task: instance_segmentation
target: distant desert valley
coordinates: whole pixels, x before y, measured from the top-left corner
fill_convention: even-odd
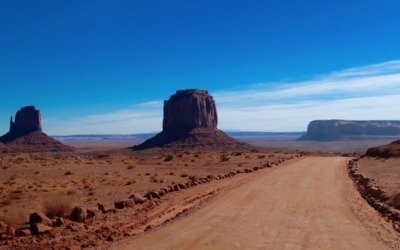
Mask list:
[[[260,128],[260,132],[218,130],[217,101],[205,90],[187,89],[177,91],[164,102],[162,130],[158,133],[122,135],[117,133],[106,135],[47,135],[42,127],[40,107],[26,106],[17,111],[15,117],[11,117],[9,131],[0,137],[0,249],[243,249],[400,249],[400,120],[375,120],[355,121],[335,119],[311,121],[305,131],[291,132],[268,132],[266,128]]]

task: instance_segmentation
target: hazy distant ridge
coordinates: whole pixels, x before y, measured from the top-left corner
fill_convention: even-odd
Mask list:
[[[125,134],[92,134],[70,135],[53,135],[52,137],[58,140],[65,141],[89,141],[91,140],[95,141],[110,140],[144,140],[154,136],[159,132],[153,132],[151,133]],[[260,132],[244,131],[236,131],[234,132],[225,132],[229,135],[233,137],[252,136],[283,136],[287,135],[296,136],[302,136],[307,132],[266,132],[258,131]]]

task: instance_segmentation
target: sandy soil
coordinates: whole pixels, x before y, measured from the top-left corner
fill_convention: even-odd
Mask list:
[[[254,179],[245,183],[238,188],[220,194],[204,208],[161,228],[156,228],[139,236],[113,244],[105,249],[288,249],[397,249],[400,244],[399,235],[360,196],[355,189],[345,170],[346,158],[307,157],[256,175]]]
[[[392,198],[396,195],[400,193],[400,184],[399,180],[400,166],[400,158],[390,158],[368,157],[368,156],[361,159],[357,164],[360,172],[365,174],[365,176],[374,179],[382,188],[386,190],[387,194]]]
[[[126,199],[133,193],[145,194],[150,191],[156,191],[163,187],[182,182],[187,182],[192,178],[206,177],[208,175],[217,175],[261,165],[268,161],[275,162],[279,159],[291,157],[291,153],[235,152],[200,152],[192,151],[174,153],[158,152],[134,152],[126,150],[116,150],[117,152],[106,154],[96,153],[74,154],[70,153],[38,154],[9,154],[0,156],[0,220],[5,217],[16,228],[26,225],[29,214],[38,211],[46,212],[43,204],[49,197],[53,200],[53,196],[66,196],[70,199],[73,206],[96,207],[100,203],[112,206],[114,201]],[[170,161],[164,161],[168,153],[173,157]],[[225,155],[229,160],[221,162],[221,155]],[[127,153],[121,155],[118,151]]]

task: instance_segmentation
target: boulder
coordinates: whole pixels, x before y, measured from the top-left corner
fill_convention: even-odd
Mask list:
[[[21,229],[16,231],[16,236],[20,237],[24,237],[29,236],[31,235],[31,231],[28,229]]]
[[[102,212],[102,213],[106,213],[113,210],[113,207],[104,205],[105,204],[100,204],[99,202],[98,206],[98,210]]]
[[[159,193],[155,191],[150,193],[152,197],[152,198],[161,199],[161,197]]]
[[[47,217],[44,213],[40,212],[36,212],[32,214],[31,214],[29,218],[29,223],[31,226],[37,223],[40,223],[47,226],[52,226],[53,224],[53,223],[50,218]]]
[[[363,186],[367,186],[372,185],[372,182],[370,178],[364,178],[366,177],[362,178],[359,180],[359,184]]]
[[[379,189],[375,187],[370,187],[367,191],[367,192],[372,198],[379,199],[382,193],[383,192]]]
[[[32,230],[33,234],[40,234],[47,233],[52,230],[52,227],[50,227],[46,225],[39,223],[32,225]]]
[[[136,203],[134,204],[141,204],[147,201],[148,200],[139,194],[136,193],[132,195],[128,198],[131,199]]]
[[[394,200],[393,198],[392,204],[394,208],[400,210],[400,193],[396,194],[398,195],[395,195]]]
[[[71,213],[70,218],[71,216],[71,220],[77,222],[84,223],[86,222],[87,214],[86,209],[82,207],[78,206],[76,206]]]
[[[0,236],[4,235],[9,236],[13,236],[11,237],[15,236],[15,229],[5,223],[1,221],[0,222]]]
[[[131,199],[125,199],[127,200],[118,201],[114,202],[114,205],[116,209],[119,209],[130,208],[134,207],[134,203],[135,204],[133,200]]]
[[[52,226],[55,227],[60,226],[64,224],[64,220],[61,218],[55,218],[57,219],[53,219],[52,222],[53,223]]]
[[[87,218],[94,218],[99,217],[100,211],[100,210],[96,208],[93,208],[89,209],[89,208],[86,210],[87,214]]]
[[[186,185],[182,183],[178,183],[177,185],[178,185],[180,189],[185,189],[186,187]]]
[[[356,180],[360,180],[364,178],[364,175],[361,173],[357,173],[353,174],[353,176]]]

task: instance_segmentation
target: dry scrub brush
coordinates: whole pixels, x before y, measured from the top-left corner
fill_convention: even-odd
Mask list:
[[[71,195],[57,194],[52,195],[48,196],[43,200],[42,204],[44,211],[44,212],[49,218],[58,217],[62,217],[69,213],[72,209],[72,207],[73,199]]]
[[[165,157],[164,161],[171,161],[173,159],[173,155],[169,154]]]

